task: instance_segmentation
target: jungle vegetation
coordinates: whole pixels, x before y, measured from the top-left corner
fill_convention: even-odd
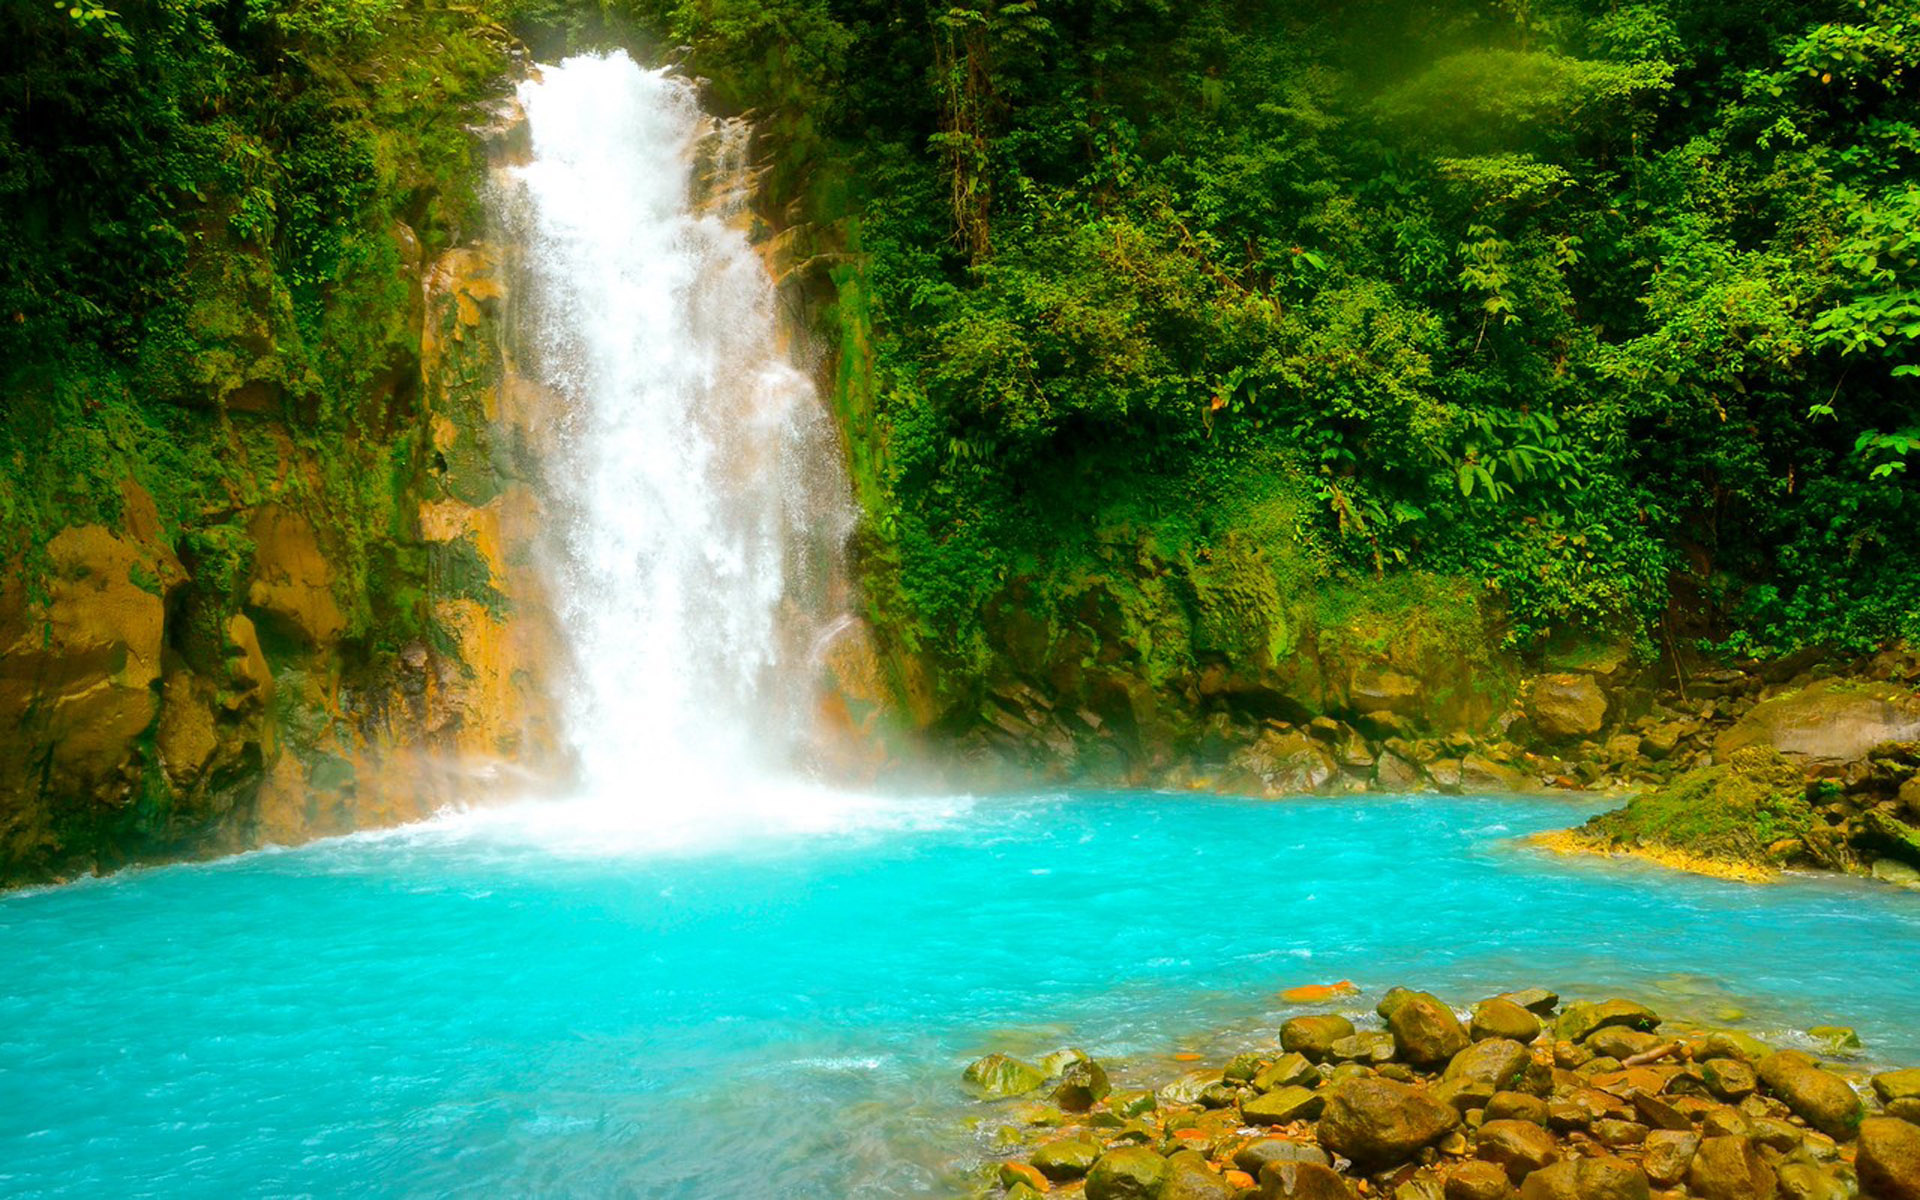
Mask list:
[[[0,511],[14,555],[75,506],[111,503],[102,458],[153,459],[182,480],[175,519],[191,526],[219,476],[184,432],[234,390],[261,383],[313,437],[383,437],[355,395],[399,357],[392,223],[402,220],[431,251],[472,225],[473,113],[502,87],[514,37],[542,55],[624,41],[710,79],[714,104],[757,113],[775,157],[770,186],[783,218],[811,230],[841,351],[838,395],[864,514],[858,549],[874,601],[906,643],[973,671],[995,653],[984,615],[1011,596],[1065,596],[1087,571],[1244,560],[1296,592],[1454,580],[1497,609],[1505,643],[1523,652],[1571,630],[1746,654],[1816,645],[1862,648],[1920,630],[1920,122],[1920,10],[1909,0],[1356,0],[475,0],[117,0],[118,6],[5,0],[0,34],[0,351],[7,408],[0,420]]]

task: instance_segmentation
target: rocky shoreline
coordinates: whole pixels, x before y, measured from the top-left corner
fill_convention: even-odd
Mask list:
[[[1668,1200],[1920,1200],[1920,1068],[1864,1074],[1797,1049],[1772,1047],[1744,1033],[1674,1022],[1628,999],[1564,1003],[1551,991],[1532,989],[1480,1000],[1464,1017],[1431,994],[1394,987],[1376,1005],[1377,1027],[1331,1011],[1290,1018],[1270,1046],[1160,1080],[1152,1090],[1115,1088],[1101,1063],[1068,1049],[1033,1064],[995,1053],[968,1066],[964,1079],[986,1109],[978,1123],[1002,1149],[978,1195],[1018,1200],[1049,1196],[1107,1200]],[[1314,991],[1333,996],[1352,993],[1337,985]],[[1834,1028],[1825,1033],[1842,1044],[1850,1032]]]

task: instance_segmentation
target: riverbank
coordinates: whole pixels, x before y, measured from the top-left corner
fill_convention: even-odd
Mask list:
[[[1482,999],[1464,1016],[1431,994],[1394,987],[1357,1023],[1351,1008],[1293,1016],[1265,1046],[1205,1067],[1179,1064],[1134,1087],[1115,1088],[1104,1065],[1072,1050],[1030,1064],[995,1053],[967,1067],[965,1082],[982,1100],[978,1124],[1002,1150],[979,1194],[1029,1200],[1040,1195],[1083,1196],[1090,1200],[1312,1200],[1389,1196],[1400,1200],[1629,1200],[1663,1197],[1915,1200],[1920,1191],[1920,1069],[1865,1072],[1853,1065],[1767,1044],[1743,1032],[1684,1024],[1626,999],[1567,1002],[1541,988]],[[1850,1030],[1813,1030],[1842,1046]],[[1350,985],[1318,989],[1336,1001]]]
[[[1859,758],[1842,762],[1813,762],[1766,747],[1736,749],[1727,761],[1690,771],[1612,811],[1595,816],[1580,827],[1545,835],[1539,843],[1559,853],[1631,854],[1675,869],[1761,882],[1786,869],[1823,870],[1870,876],[1891,885],[1920,891],[1920,743],[1880,743]]]

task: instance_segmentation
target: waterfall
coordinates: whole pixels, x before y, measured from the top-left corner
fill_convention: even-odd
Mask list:
[[[519,88],[531,135],[531,159],[511,170],[508,220],[522,249],[511,324],[518,370],[547,389],[559,411],[544,459],[551,529],[546,563],[559,625],[574,660],[561,705],[577,763],[582,797],[610,822],[644,828],[652,838],[805,801],[791,797],[812,711],[810,648],[833,619],[834,560],[851,522],[850,498],[832,425],[806,374],[788,358],[776,314],[776,288],[746,232],[751,184],[747,127],[706,116],[691,83],[613,52],[545,67]]]

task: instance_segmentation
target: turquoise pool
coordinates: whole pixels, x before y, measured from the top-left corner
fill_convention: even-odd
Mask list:
[[[564,806],[448,819],[415,829],[206,864],[153,869],[0,900],[0,1195],[197,1195],[875,1197],[944,1195],[968,1158],[958,1071],[988,1047],[1038,1051],[1070,1043],[1111,1059],[1221,1050],[1271,1034],[1282,987],[1349,978],[1371,991],[1406,980],[1459,1001],[1533,982],[1576,994],[1638,994],[1672,1011],[1744,1010],[1752,1027],[1774,1033],[1834,1020],[1858,1027],[1873,1057],[1920,1064],[1920,896],[1844,880],[1799,880],[1757,888],[1615,863],[1555,859],[1513,841],[1591,811],[1567,802],[1423,797],[1265,803],[1138,793],[873,803],[774,834],[757,821],[716,841],[615,838]]]

